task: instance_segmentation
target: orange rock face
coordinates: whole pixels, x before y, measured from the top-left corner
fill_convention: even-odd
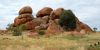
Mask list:
[[[25,25],[27,30],[31,30],[35,28],[36,24],[31,21],[27,22]]]
[[[47,24],[49,21],[49,16],[44,16],[43,18],[42,16],[43,24]]]
[[[59,18],[61,14],[64,10],[63,8],[59,8],[51,12],[50,17],[50,19],[54,20],[55,19],[59,19]]]
[[[38,17],[49,16],[51,12],[52,10],[53,12],[53,9],[48,7],[44,7],[44,8],[37,12],[36,17]]]
[[[17,25],[23,24],[34,19],[32,15],[30,14],[21,14],[23,15],[19,15],[16,19],[15,17],[14,24],[14,26],[19,26]]]
[[[29,29],[35,29],[36,26],[41,26],[39,25],[43,22],[42,18],[36,18],[31,21],[25,23],[27,24],[25,24],[27,29],[31,30]]]
[[[79,21],[77,17],[77,24],[76,22],[77,27],[76,30],[79,31],[84,30],[86,32],[93,32],[93,30],[87,25]]]
[[[30,6],[26,6],[22,8],[19,10],[19,15],[29,13],[27,14],[32,14],[32,8]]]
[[[58,25],[52,20],[50,20],[49,23],[49,25],[46,31],[47,36],[48,35],[52,34],[56,34],[61,33],[61,29],[59,25]]]
[[[93,30],[87,25],[81,22],[80,23],[77,27],[80,27],[81,30],[85,30],[87,32],[93,32]]]

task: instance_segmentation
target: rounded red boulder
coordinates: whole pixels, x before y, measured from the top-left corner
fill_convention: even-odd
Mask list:
[[[30,6],[26,6],[22,8],[19,10],[19,15],[29,13],[27,14],[32,14],[32,8]]]
[[[41,17],[45,16],[50,15],[51,11],[53,11],[53,9],[48,7],[44,7],[44,8],[37,12],[36,17]]]

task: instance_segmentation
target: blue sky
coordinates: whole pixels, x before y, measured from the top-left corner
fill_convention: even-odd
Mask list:
[[[36,14],[38,10],[39,10],[44,7],[50,7],[54,9],[61,7],[65,8],[66,9],[71,9],[79,19],[81,21],[89,25],[91,28],[95,27],[99,28],[97,29],[100,30],[100,0],[0,0],[0,29],[5,29],[6,28],[8,23],[13,23],[14,18],[18,16],[18,11],[24,6],[31,6],[33,10],[33,14]]]

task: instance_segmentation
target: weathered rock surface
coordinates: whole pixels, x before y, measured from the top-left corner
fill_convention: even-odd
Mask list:
[[[30,21],[26,23],[25,24],[27,30],[31,30],[35,28],[36,24],[31,21]]]
[[[42,20],[44,20],[43,23],[46,24],[49,22],[49,16],[46,16],[42,17]]]
[[[85,32],[93,32],[93,30],[87,25],[81,22],[77,24],[77,26],[76,30],[81,31],[81,30],[85,30]]]
[[[28,14],[21,14],[23,15],[19,15],[16,19],[15,17],[14,24],[14,26],[19,26],[17,25],[23,24],[34,19],[33,16],[34,15]]]
[[[81,32],[83,29],[85,33],[86,31],[86,33],[89,32],[93,32],[93,31],[88,25],[83,23],[80,21],[79,20],[76,16],[76,29],[75,30],[79,32]]]
[[[46,20],[42,18],[37,18],[33,19],[33,20],[28,22],[25,24],[28,30],[29,28],[29,30],[32,29],[30,30],[34,29],[34,31],[36,26],[40,26],[42,28],[47,28],[47,20]]]
[[[36,17],[38,17],[49,16],[51,12],[52,10],[53,12],[53,9],[48,7],[44,7],[44,8],[38,11],[36,15]]]
[[[29,13],[27,14],[32,14],[32,8],[30,6],[26,6],[22,8],[19,10],[19,15]]]
[[[59,8],[51,12],[50,17],[50,19],[54,20],[55,19],[59,19],[60,16],[64,10],[63,8]]]
[[[62,30],[60,26],[56,23],[54,22],[56,21],[50,20],[49,23],[48,27],[46,31],[46,33],[47,35],[52,34],[57,34],[62,32]]]

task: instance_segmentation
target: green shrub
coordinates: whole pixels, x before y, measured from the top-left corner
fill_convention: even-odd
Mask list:
[[[13,28],[13,24],[8,24],[6,28],[9,32],[10,31],[13,30],[14,26]]]
[[[18,36],[22,35],[21,30],[20,31],[19,27],[15,27],[12,32],[13,34],[13,36]]]
[[[38,33],[40,35],[44,35],[45,33],[45,31],[43,30],[39,30]]]
[[[26,30],[26,28],[25,24],[20,24],[22,25],[16,26],[16,28],[17,28],[22,31]],[[13,28],[13,24],[8,24],[6,28],[8,31],[13,31],[14,27],[15,28],[14,26]],[[19,27],[20,28],[18,28],[18,27]]]
[[[97,28],[95,27],[93,29],[95,33],[97,30]]]
[[[26,28],[25,24],[20,25],[18,26],[20,31],[22,31],[26,30]]]
[[[26,30],[26,28],[25,24],[22,24],[18,26],[14,27],[13,28],[13,24],[8,24],[7,26],[9,27],[5,28],[9,31],[11,31],[14,36],[18,36],[22,34],[21,32],[25,30]]]
[[[71,30],[76,28],[76,18],[72,11],[70,10],[63,10],[65,11],[61,14],[59,22],[59,25],[65,29],[66,30],[72,29]]]

